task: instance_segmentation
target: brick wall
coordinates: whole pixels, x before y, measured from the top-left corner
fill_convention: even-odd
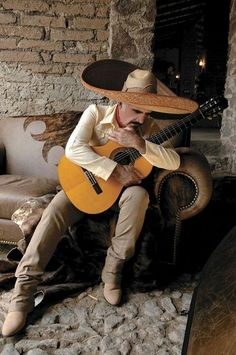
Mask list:
[[[80,82],[80,75],[83,68],[90,62],[104,58],[113,58],[126,60],[147,68],[152,68],[153,54],[151,49],[156,10],[156,0],[0,0],[0,116],[31,114],[40,114],[74,110],[82,110],[92,101],[100,102],[101,97],[83,88]]]
[[[81,71],[89,62],[99,59],[108,57],[109,22],[110,12],[110,0],[7,0],[0,0],[0,77],[1,81],[0,92],[0,115],[40,114],[70,110],[79,110],[84,108],[89,100],[96,99],[96,95],[85,90],[81,86],[79,78]]]

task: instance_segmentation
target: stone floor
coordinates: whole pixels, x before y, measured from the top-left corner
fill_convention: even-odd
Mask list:
[[[90,355],[125,355],[129,354],[136,355],[179,355],[181,352],[189,309],[193,290],[197,282],[197,275],[183,274],[163,290],[155,290],[143,293],[134,293],[128,289],[123,304],[118,307],[111,306],[104,300],[102,292],[102,284],[89,289],[84,292],[43,307],[39,305],[30,315],[26,329],[20,334],[14,337],[6,338],[0,338],[0,355],[16,355],[20,354],[37,355],[55,354],[60,355],[75,355],[79,354]],[[0,326],[3,321],[11,294],[11,291],[1,291],[0,296]]]

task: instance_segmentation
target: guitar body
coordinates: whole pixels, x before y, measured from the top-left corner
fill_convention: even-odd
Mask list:
[[[122,190],[123,187],[115,178],[111,177],[106,181],[98,177],[93,175],[101,191],[100,193],[97,193],[90,181],[87,177],[84,170],[78,165],[72,162],[65,156],[63,156],[60,161],[58,167],[58,171],[60,183],[64,191],[69,199],[73,204],[76,207],[80,210],[89,214],[97,214],[103,212],[112,206],[117,199]],[[122,154],[125,148],[111,141],[108,142],[108,143],[102,146],[92,147],[93,150],[100,155],[108,157],[114,160],[117,154]],[[136,169],[142,173],[145,177],[148,176],[152,169],[152,165],[147,160],[140,156],[133,164]]]

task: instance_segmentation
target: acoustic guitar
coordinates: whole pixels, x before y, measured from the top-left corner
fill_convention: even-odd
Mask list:
[[[96,176],[89,171],[72,162],[64,155],[61,159],[58,166],[59,181],[65,193],[74,206],[80,210],[89,214],[95,214],[103,212],[112,206],[118,197],[123,187],[115,178],[111,177],[106,181]],[[166,127],[159,132],[150,136],[147,140],[157,144],[161,144],[195,124],[199,120],[211,117],[228,106],[227,101],[224,97],[220,96],[211,99],[200,106],[198,110]],[[112,141],[108,141],[108,143],[102,146],[91,147],[99,155],[108,157],[120,164],[124,165],[133,164],[136,169],[141,172],[144,177],[148,176],[152,170],[153,166],[134,148],[130,148],[124,147]]]

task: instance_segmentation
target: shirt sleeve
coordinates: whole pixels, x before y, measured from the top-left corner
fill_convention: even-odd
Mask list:
[[[175,170],[179,168],[180,164],[180,157],[179,155],[174,149],[170,148],[165,148],[162,146],[145,140],[146,148],[146,153],[141,155],[154,166],[157,167],[168,170]]]
[[[157,122],[153,119],[149,117],[145,122],[143,135],[145,139],[145,143],[146,149],[145,153],[141,155],[154,166],[160,168],[168,170],[175,170],[179,168],[180,164],[180,156],[168,142],[163,143],[165,144],[159,145],[151,142],[146,138],[160,131]]]
[[[95,175],[107,180],[113,171],[117,164],[117,163],[105,156],[101,156],[95,152],[93,150],[89,144],[93,134],[94,128],[96,125],[97,114],[95,105],[90,105],[84,112],[79,121],[77,125],[71,135],[67,143],[65,150],[65,154],[68,159],[77,164],[83,168],[88,170]]]

